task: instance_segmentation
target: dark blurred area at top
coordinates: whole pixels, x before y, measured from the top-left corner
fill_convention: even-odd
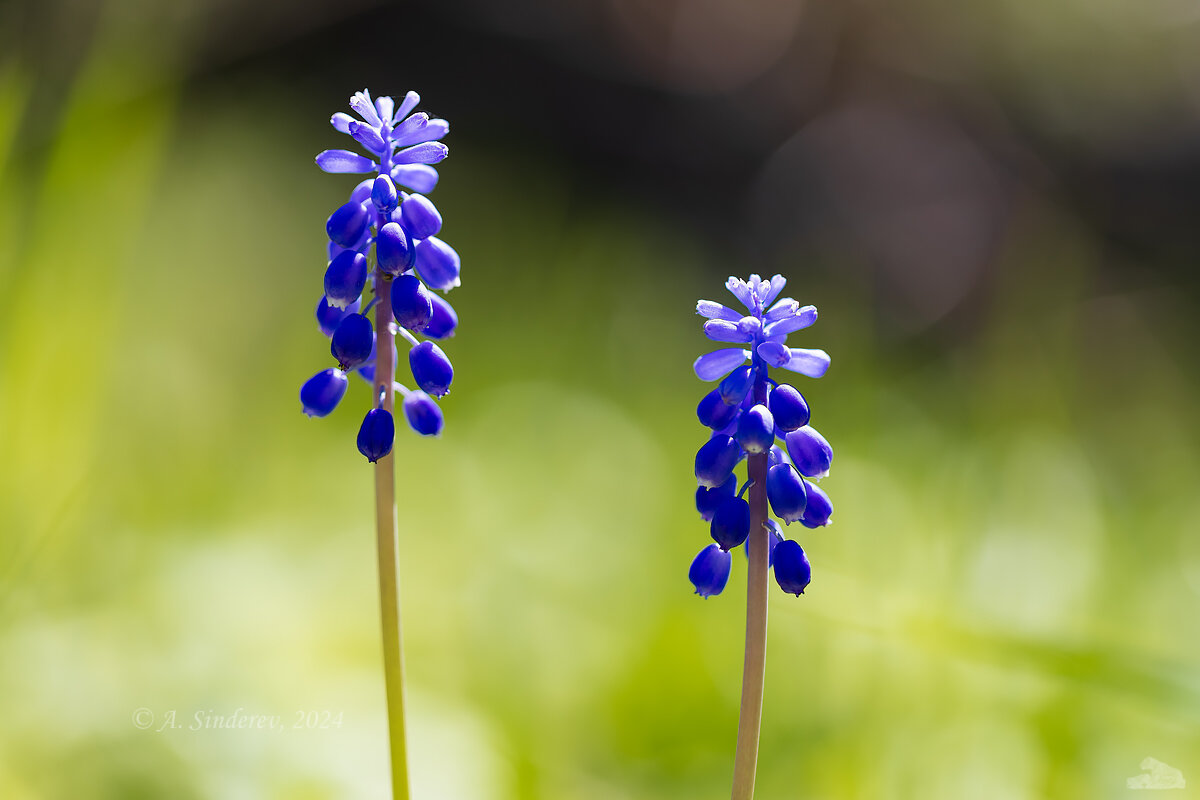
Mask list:
[[[510,155],[516,165],[546,160],[565,173],[573,203],[622,202],[637,214],[687,228],[733,272],[787,270],[806,256],[872,288],[885,318],[910,332],[971,317],[1015,225],[1048,209],[1094,241],[1095,293],[1165,288],[1196,294],[1193,263],[1200,253],[1200,15],[1200,6],[1184,0],[985,0],[981,3],[769,0],[601,0],[382,4],[353,0],[250,4],[228,0],[190,0],[165,7],[136,2],[109,4],[104,13],[126,13],[139,47],[160,48],[184,85],[183,114],[213,95],[279,93],[302,114],[329,116],[355,88],[394,92],[418,87],[431,110],[453,120],[453,137],[492,158]],[[95,5],[11,6],[2,21],[40,71],[43,89],[65,84],[85,52]],[[53,94],[43,93],[44,112],[52,113]]]

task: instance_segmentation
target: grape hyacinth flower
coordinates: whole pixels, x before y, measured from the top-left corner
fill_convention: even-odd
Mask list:
[[[448,131],[448,124],[423,112],[412,113],[420,97],[411,91],[397,105],[390,96],[372,99],[366,89],[352,96],[349,104],[357,116],[339,112],[330,119],[335,130],[350,135],[368,156],[349,150],[327,150],[316,156],[316,163],[325,172],[368,174],[327,220],[328,262],[316,314],[319,329],[331,339],[331,351],[342,376],[354,371],[374,385],[373,403],[358,438],[373,444],[359,449],[372,462],[391,449],[392,441],[376,443],[363,435],[369,426],[378,437],[393,429],[370,418],[393,414],[392,392],[416,396],[405,418],[413,432],[436,437],[443,430],[443,416],[434,398],[448,394],[454,371],[444,351],[431,341],[453,337],[459,319],[451,305],[430,290],[446,292],[460,284],[460,259],[455,250],[439,238],[443,216],[427,197],[440,177],[433,165],[444,159],[449,149],[439,141]],[[301,392],[304,412],[312,417],[329,415],[345,392],[335,395],[330,369],[321,371],[307,382]],[[397,333],[410,345],[409,364],[417,390],[385,377],[395,370],[394,348],[376,349],[375,338],[382,329],[390,340]],[[364,290],[374,295],[363,309]],[[374,307],[374,326],[366,314]],[[312,403],[304,399],[315,397],[325,402]]]
[[[324,172],[366,175],[326,220],[327,262],[316,318],[319,330],[328,338],[336,366],[319,371],[300,388],[303,413],[319,417],[330,415],[345,395],[352,370],[372,385],[372,402],[357,435],[358,449],[375,467],[376,517],[393,798],[409,798],[404,723],[404,695],[397,581],[398,572],[394,466],[395,392],[402,393],[404,418],[411,429],[422,436],[440,436],[445,420],[435,399],[448,394],[455,374],[449,358],[435,342],[453,336],[459,320],[455,311],[436,291],[445,293],[460,284],[460,261],[457,252],[439,237],[444,220],[428,196],[440,177],[433,165],[445,159],[449,149],[439,141],[449,132],[446,121],[415,111],[420,96],[411,91],[397,103],[390,97],[371,98],[366,89],[350,97],[351,114],[335,113],[330,120],[336,130],[352,137],[365,154],[351,150],[325,150],[315,160]],[[409,345],[408,362],[415,389],[396,381],[397,334]]]
[[[709,524],[712,540],[693,560],[688,576],[701,598],[721,594],[733,565],[728,551],[742,545],[749,561],[746,653],[732,800],[749,800],[753,795],[765,668],[766,614],[769,570],[783,591],[799,596],[811,582],[811,565],[800,543],[786,537],[771,512],[786,525],[796,521],[811,529],[830,525],[833,504],[815,482],[829,474],[833,451],[823,436],[810,426],[810,409],[803,395],[790,384],[777,382],[769,373],[772,367],[819,379],[831,363],[826,351],[787,347],[787,335],[811,326],[817,320],[817,309],[780,296],[786,282],[779,274],[767,281],[754,274],[745,281],[731,276],[725,285],[745,311],[707,300],[698,301],[697,313],[706,319],[703,332],[712,341],[732,345],[700,356],[692,367],[701,381],[720,381],[699,403],[696,416],[711,431],[695,457],[696,509]],[[747,479],[738,492],[737,468],[745,461]]]

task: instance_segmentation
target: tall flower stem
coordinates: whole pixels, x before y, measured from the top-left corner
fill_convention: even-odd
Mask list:
[[[750,495],[751,524],[747,543],[749,557],[745,648],[742,691],[731,800],[749,800],[753,797],[760,737],[760,730],[765,677],[769,554],[769,535],[765,525],[768,517],[766,482],[769,456],[765,453],[748,457],[748,477],[751,482]],[[767,399],[766,366],[756,357],[755,403],[765,404]]]
[[[375,469],[376,524],[383,648],[393,799],[408,800],[410,796],[407,764],[404,701],[404,674],[398,582],[398,538],[395,496],[394,452],[377,460]],[[395,355],[390,343],[392,316],[390,293],[391,278],[377,267],[374,277],[376,298],[375,312],[376,350],[374,398],[384,397],[382,407],[394,416]]]

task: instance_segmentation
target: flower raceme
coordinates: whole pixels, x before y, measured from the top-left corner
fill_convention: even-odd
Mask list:
[[[797,521],[809,528],[823,527],[831,523],[832,503],[815,482],[829,474],[833,453],[826,439],[810,425],[810,409],[803,395],[793,386],[771,379],[771,367],[815,378],[823,377],[831,361],[826,351],[787,347],[787,335],[809,327],[817,320],[817,309],[780,295],[787,281],[779,274],[767,281],[754,274],[746,280],[730,277],[725,286],[746,311],[703,299],[697,303],[697,313],[706,319],[703,332],[712,341],[732,345],[703,355],[694,362],[694,371],[701,380],[720,383],[701,399],[696,411],[701,423],[711,429],[709,439],[699,448],[695,461],[697,511],[710,525],[712,540],[695,558],[688,574],[698,594],[705,598],[723,591],[731,570],[730,549],[749,544],[751,509],[742,496],[750,485],[748,480],[739,493],[736,467],[748,458],[766,457],[766,497],[771,511],[786,524]],[[800,595],[811,580],[811,564],[798,542],[784,537],[777,522],[766,518],[771,550],[769,557],[776,581],[785,592]]]
[[[402,407],[408,426],[421,435],[439,436],[444,417],[434,398],[448,394],[454,374],[450,360],[434,341],[453,337],[459,318],[448,302],[432,290],[447,292],[460,284],[460,260],[456,251],[439,238],[443,216],[426,195],[435,188],[439,175],[433,165],[447,157],[448,149],[440,140],[448,133],[448,123],[422,112],[413,113],[420,96],[410,91],[398,104],[390,97],[371,98],[366,90],[351,96],[350,106],[357,116],[339,112],[330,119],[335,129],[352,137],[368,155],[349,150],[327,150],[316,156],[316,164],[325,172],[369,175],[354,188],[347,202],[335,209],[326,222],[328,261],[324,278],[324,292],[316,308],[317,327],[330,339],[330,351],[338,366],[318,372],[303,385],[300,394],[304,414],[321,417],[331,414],[347,391],[349,372],[354,371],[368,381],[374,383],[378,333],[366,313],[387,293],[393,319],[385,339],[394,353],[396,332],[410,345],[409,364],[416,390],[394,381],[393,388],[404,396]],[[395,424],[383,404],[382,390],[363,422],[357,439],[360,452],[373,462],[392,451]],[[369,289],[375,297],[364,305],[364,292]]]

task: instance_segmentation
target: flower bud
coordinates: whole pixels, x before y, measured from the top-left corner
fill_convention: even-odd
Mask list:
[[[747,453],[752,454],[766,453],[773,445],[775,424],[771,413],[765,405],[757,404],[742,414],[738,422],[737,437],[738,442]]]
[[[776,516],[788,523],[801,519],[806,505],[807,498],[804,481],[792,466],[787,464],[780,464],[769,468],[766,483],[767,494],[772,510]]]
[[[750,508],[748,502],[741,498],[731,497],[724,500],[717,508],[713,516],[710,527],[710,532],[713,539],[722,549],[727,551],[742,544],[748,536],[750,527]]]
[[[735,406],[741,403],[751,390],[754,380],[753,368],[749,366],[743,366],[734,370],[722,380],[718,387],[718,391],[723,401],[727,404]]]
[[[355,313],[347,315],[339,324],[331,338],[331,352],[343,370],[351,370],[365,363],[370,356],[374,346],[374,336],[371,322],[365,315]]]
[[[821,434],[810,426],[806,425],[784,436],[788,453],[799,472],[806,477],[817,479],[828,476],[833,455],[831,447]]]
[[[359,299],[365,287],[368,272],[367,259],[361,254],[351,250],[343,250],[330,261],[324,276],[324,291],[330,305],[336,308],[344,309]]]
[[[732,497],[736,494],[737,482],[736,477],[731,474],[727,480],[718,487],[710,488],[699,486],[696,491],[696,507],[703,520],[711,521],[718,506],[727,499]]]
[[[396,188],[389,175],[381,174],[376,177],[373,183],[371,191],[371,199],[380,212],[386,215],[395,209],[398,203],[398,196]]]
[[[701,423],[715,430],[720,430],[728,426],[739,413],[738,405],[729,405],[724,402],[718,390],[714,389],[702,398],[697,408],[697,415]]]
[[[776,546],[774,556],[774,573],[776,581],[783,591],[799,596],[811,582],[811,568],[808,558],[799,544],[796,540],[785,539]]]
[[[695,475],[700,485],[709,488],[715,488],[726,482],[732,473],[741,456],[741,448],[732,437],[718,434],[711,437],[698,451],[695,460]]]
[[[371,197],[374,180],[371,178],[365,178],[357,184],[350,194],[349,200],[358,203],[366,203]]]
[[[348,386],[348,379],[345,373],[337,369],[331,368],[319,372],[303,384],[300,393],[303,411],[308,417],[324,417],[331,413],[343,397]]]
[[[720,594],[723,590],[730,575],[732,559],[728,552],[720,549],[716,544],[709,544],[699,552],[691,564],[688,577],[695,587],[695,593],[705,598]]]
[[[415,270],[430,288],[445,291],[460,285],[460,258],[457,251],[433,235],[420,241],[415,247]]]
[[[757,317],[753,316],[746,316],[737,322],[737,330],[747,338],[743,341],[750,341],[761,332],[762,326],[761,320]]]
[[[373,408],[367,412],[357,437],[357,445],[359,450],[370,462],[374,463],[391,452],[394,440],[394,422],[392,416],[387,410],[380,408]]]
[[[807,424],[810,418],[810,410],[804,398],[799,391],[789,384],[780,384],[771,391],[768,400],[770,409],[775,419],[775,423],[778,428],[785,432],[793,431]]]
[[[393,279],[390,293],[393,315],[399,325],[410,330],[421,330],[431,321],[433,313],[432,295],[415,275],[405,274]]]
[[[435,339],[449,338],[454,335],[458,322],[458,317],[452,306],[445,299],[438,295],[430,293],[433,311],[431,320],[420,333]]]
[[[377,262],[381,270],[392,275],[398,275],[410,268],[413,264],[414,255],[412,243],[406,231],[398,224],[394,222],[388,222],[382,226],[376,238],[376,254]]]
[[[442,217],[432,202],[422,194],[412,194],[405,199],[401,205],[402,220],[405,228],[409,231],[413,238],[424,239],[435,235],[440,231],[442,224]]]
[[[438,436],[442,430],[444,421],[442,413],[436,402],[429,395],[422,391],[412,391],[403,400],[403,410],[406,420],[411,428],[419,434],[426,436]]]
[[[336,209],[327,220],[326,228],[329,238],[338,245],[349,248],[356,244],[368,226],[368,216],[367,211],[361,203],[352,200]]]
[[[447,356],[437,345],[430,341],[424,341],[411,349],[409,354],[410,368],[415,381],[422,390],[439,398],[447,393],[453,378],[453,368]]]
[[[817,528],[830,525],[833,509],[832,504],[827,494],[815,484],[806,481],[807,504],[803,515],[800,521],[805,526],[811,528]]]
[[[355,299],[347,308],[339,308],[329,305],[327,297],[323,295],[318,304],[315,314],[319,328],[324,335],[331,337],[338,324],[349,313],[357,313],[361,307],[361,298]]]

